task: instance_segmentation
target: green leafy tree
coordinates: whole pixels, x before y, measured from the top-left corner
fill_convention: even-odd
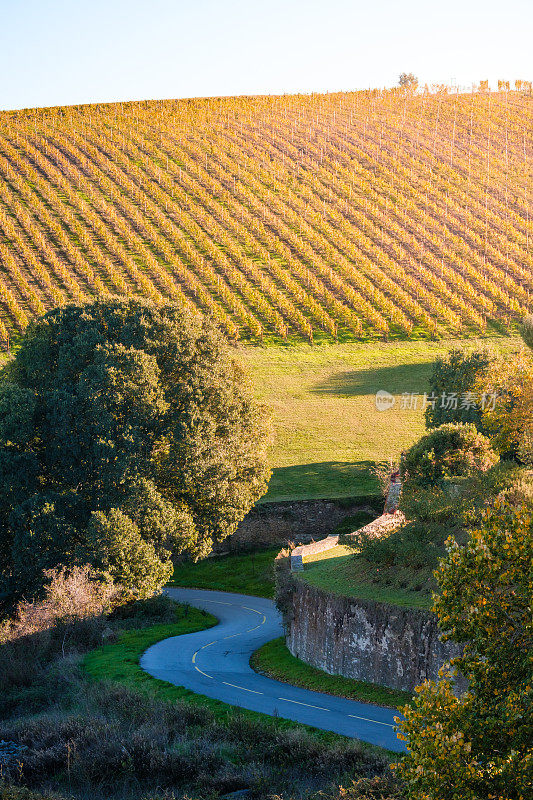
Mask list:
[[[457,422],[472,423],[483,433],[481,400],[477,384],[479,379],[498,360],[493,352],[486,348],[469,352],[459,348],[454,348],[445,356],[436,360],[430,380],[429,393],[436,401],[427,405],[425,415],[427,428],[434,428],[446,423]]]
[[[0,577],[7,590],[31,592],[41,585],[42,571],[80,562],[94,538],[95,520],[99,520],[100,540],[116,552],[108,564],[117,582],[121,580],[119,564],[128,547],[146,561],[155,558],[164,566],[170,557],[185,554],[195,559],[207,555],[214,544],[229,535],[265,490],[270,473],[266,463],[268,428],[264,409],[254,401],[250,383],[219,331],[208,321],[174,306],[157,307],[137,299],[105,298],[86,305],[71,305],[49,312],[29,328],[0,388]],[[121,521],[121,544],[111,539],[109,520]],[[94,552],[94,560],[104,562],[107,554]],[[137,536],[148,546],[141,548]]]
[[[402,488],[403,504],[421,490],[441,486],[447,481],[453,482],[457,479],[467,478],[477,473],[484,472],[497,463],[498,457],[492,448],[490,441],[471,424],[449,423],[442,425],[424,436],[404,454],[401,464]]]
[[[520,328],[522,337],[529,350],[524,350],[499,363],[497,369],[492,369],[478,378],[477,391],[495,399],[487,404],[482,416],[482,424],[485,431],[490,437],[496,449],[505,457],[515,459],[524,464],[533,464],[533,357],[530,351],[533,347],[533,315],[526,315]]]
[[[121,584],[124,588],[134,591],[141,599],[152,595],[169,580],[173,569],[169,551],[165,557],[161,549],[157,552],[151,541],[143,538],[136,524],[119,509],[113,507],[107,515],[100,511],[92,512],[87,535],[87,555],[93,565]]]
[[[400,764],[398,770],[407,783],[409,796],[418,800],[525,800],[533,795],[533,512],[526,502],[515,505],[504,495],[486,511],[480,528],[473,531],[467,544],[461,547],[455,541],[449,541],[448,552],[437,573],[439,591],[434,605],[445,637],[464,644],[464,653],[454,664],[468,680],[468,690],[460,697],[455,695],[452,674],[443,669],[438,682],[427,682],[418,687],[414,706],[402,709],[406,719],[399,724],[400,736],[408,742],[409,754]]]

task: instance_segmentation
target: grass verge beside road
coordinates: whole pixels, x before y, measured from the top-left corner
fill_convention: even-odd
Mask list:
[[[277,548],[239,554],[208,558],[196,564],[190,562],[176,565],[173,576],[168,585],[175,586],[225,591],[271,598],[274,596],[274,586],[273,561],[281,548]]]
[[[217,625],[217,619],[209,613],[187,606],[178,606],[182,615],[176,623],[158,625],[144,629],[131,631],[122,634],[116,643],[105,645],[88,653],[83,660],[84,669],[92,679],[121,684],[130,689],[148,694],[158,700],[170,702],[183,701],[208,709],[216,720],[223,723],[237,717],[245,721],[260,723],[278,729],[295,729],[306,730],[325,743],[346,742],[346,737],[279,717],[273,717],[257,712],[235,707],[151,676],[140,667],[139,660],[146,649],[157,642],[169,637],[190,633]],[[398,755],[382,748],[360,741],[363,750],[389,756],[391,760],[396,760]]]
[[[121,682],[132,688],[141,688],[148,683],[152,684],[156,680],[141,669],[138,662],[141,655],[150,646],[163,639],[206,629],[217,624],[217,618],[209,613],[190,606],[177,606],[177,622],[156,625],[146,628],[122,633],[116,643],[105,645],[88,653],[84,660],[84,667],[93,678]],[[156,682],[166,686],[171,686],[162,681]]]
[[[389,688],[344,677],[330,674],[307,664],[292,655],[286,646],[284,639],[280,637],[264,645],[253,654],[250,662],[253,669],[277,680],[311,690],[368,703],[390,707],[398,707],[410,703],[411,697],[410,693],[394,690]]]

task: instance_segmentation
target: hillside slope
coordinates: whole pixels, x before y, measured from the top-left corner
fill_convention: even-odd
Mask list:
[[[140,293],[158,301],[166,297],[213,314],[230,338],[253,341],[451,335],[507,329],[531,304],[533,273],[531,202],[533,186],[532,98],[520,92],[410,95],[394,90],[321,95],[141,102],[0,113],[0,339],[5,343],[35,315],[56,304],[101,293]]]

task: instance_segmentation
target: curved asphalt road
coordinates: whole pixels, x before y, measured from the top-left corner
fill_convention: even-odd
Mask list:
[[[250,655],[265,643],[283,634],[280,617],[272,601],[268,599],[224,592],[175,588],[166,590],[173,599],[208,611],[219,619],[219,625],[210,629],[163,640],[150,647],[141,658],[140,666],[154,677],[235,706],[285,718],[362,740],[398,752],[405,752],[405,745],[396,736],[393,727],[396,710],[362,703],[289,685],[269,678],[252,670],[249,664]]]

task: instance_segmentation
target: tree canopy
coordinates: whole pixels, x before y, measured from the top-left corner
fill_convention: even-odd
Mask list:
[[[524,800],[533,793],[533,609],[533,516],[531,503],[503,494],[485,513],[481,526],[473,531],[469,540],[463,547],[450,540],[447,554],[436,573],[439,589],[434,605],[445,637],[464,644],[464,654],[454,664],[468,680],[468,690],[460,697],[455,696],[452,675],[443,670],[439,682],[427,682],[420,687],[413,706],[402,709],[406,719],[399,725],[411,751],[399,767],[400,774],[407,780],[409,796],[421,800]]]
[[[264,409],[254,401],[249,381],[218,330],[208,321],[174,306],[159,307],[137,299],[105,298],[86,305],[70,305],[50,311],[29,328],[0,388],[0,574],[5,588],[32,592],[44,570],[84,561],[105,567],[117,581],[130,581],[132,586],[143,584],[144,578],[125,566],[131,554],[160,582],[168,577],[171,557],[181,553],[198,559],[229,534],[266,489],[269,475],[266,459],[268,428]]]
[[[435,398],[435,402],[427,405],[425,415],[427,428],[435,428],[445,423],[459,422],[475,424],[477,428],[483,432],[482,421],[482,400],[477,382],[497,360],[496,354],[487,348],[469,351],[459,348],[452,348],[446,356],[438,358],[435,362],[429,385],[429,395]]]
[[[514,459],[525,464],[533,465],[533,360],[531,350],[533,346],[533,315],[526,315],[521,326],[521,335],[529,350],[524,349],[510,358],[500,361],[491,369],[478,377],[476,387],[478,392],[492,393],[496,401],[485,408],[482,415],[482,427],[502,456]]]
[[[421,489],[439,486],[444,480],[469,477],[478,472],[485,472],[499,460],[492,448],[489,440],[479,432],[473,424],[450,423],[442,425],[426,434],[404,454],[401,464],[402,486],[402,494],[406,496]]]
[[[399,86],[405,89],[410,89],[415,90],[418,86],[418,78],[411,72],[408,73],[404,72],[399,75]]]
[[[487,406],[482,415],[482,427],[491,440],[496,450],[505,458],[511,458],[525,464],[533,464],[533,359],[528,351],[524,350],[501,362],[498,367],[480,378],[478,384],[478,391],[492,394],[495,398],[495,402]]]

